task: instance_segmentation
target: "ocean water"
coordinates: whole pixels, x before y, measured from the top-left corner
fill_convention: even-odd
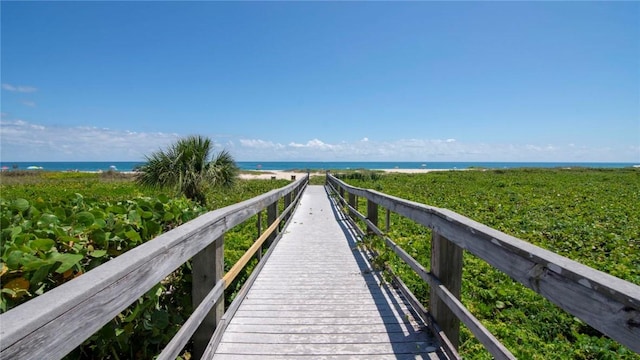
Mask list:
[[[621,168],[630,167],[639,165],[635,163],[573,162],[427,162],[333,162],[301,161],[277,162],[241,161],[236,163],[241,170],[327,170],[352,169],[464,169],[476,167],[494,169],[517,168],[564,168],[575,167],[598,168]],[[144,162],[36,162],[7,162],[1,161],[0,166],[4,170],[11,170],[15,168],[24,170],[35,167],[39,170],[52,171],[106,171],[112,169],[119,171],[132,171]]]

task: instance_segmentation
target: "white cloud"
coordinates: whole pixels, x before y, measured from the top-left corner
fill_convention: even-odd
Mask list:
[[[274,144],[265,140],[256,140],[241,142],[239,146],[232,147],[232,154],[240,161],[390,161],[466,161],[551,162],[574,161],[579,162],[606,161],[640,162],[640,152],[637,147],[632,148],[626,147],[617,150],[570,145],[540,144],[467,143],[454,139],[419,139],[411,138],[388,141],[362,141],[331,143],[317,139],[310,140],[306,142],[293,141],[282,147],[261,147],[257,153],[250,145],[266,143]]]
[[[369,141],[368,137],[365,137],[361,139],[361,142],[368,142]]]
[[[241,146],[249,148],[262,149],[279,149],[284,147],[284,145],[277,143],[256,139],[239,139]],[[230,145],[233,146],[233,142],[230,142]]]
[[[174,141],[178,136],[177,134],[157,133],[142,133],[93,127],[65,127],[45,126],[18,119],[7,119],[3,118],[0,122],[0,151],[3,161],[115,161],[137,161],[144,160],[144,156],[164,147]]]
[[[305,144],[293,142],[289,143],[288,147],[299,148],[303,148],[324,149],[333,149],[337,147],[337,145],[328,144],[318,139],[312,139],[314,140],[310,140]]]
[[[284,144],[273,140],[238,138],[226,135],[205,135],[214,138],[224,138],[224,142],[215,143],[216,151],[227,149],[237,161],[411,161],[424,162],[447,161],[498,161],[521,162],[531,161],[550,162],[575,161],[590,162],[631,162],[640,163],[640,146],[601,147],[587,146],[583,144],[557,144],[474,143],[451,139],[423,139],[413,138],[384,141],[376,141],[366,138],[360,140],[331,142],[315,138],[309,140],[297,139]],[[31,122],[2,113],[0,124],[0,152],[3,161],[144,161],[144,156],[167,146],[178,138],[179,134],[157,132],[153,133],[88,126],[78,127],[66,127],[45,125]]]
[[[24,86],[20,85],[16,86],[6,83],[2,83],[2,89],[13,92],[28,93],[32,93],[37,91],[37,87],[28,86]]]
[[[29,107],[36,107],[36,103],[33,101],[28,100],[24,100],[23,99],[22,104]]]
[[[331,149],[335,148],[335,146],[330,144],[325,143],[322,141],[318,139],[315,139],[308,141],[306,146],[311,148],[320,149]]]

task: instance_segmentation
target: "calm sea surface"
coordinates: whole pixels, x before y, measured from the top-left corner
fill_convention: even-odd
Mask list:
[[[495,169],[531,167],[536,168],[578,167],[599,168],[618,168],[631,167],[639,164],[633,163],[598,163],[564,162],[312,162],[261,162],[241,161],[236,164],[243,170],[317,170],[352,169],[461,169],[476,167]],[[143,162],[0,162],[0,166],[5,170],[10,170],[15,168],[23,170],[31,168],[35,168],[50,171],[106,171],[110,169],[121,171],[131,171]]]

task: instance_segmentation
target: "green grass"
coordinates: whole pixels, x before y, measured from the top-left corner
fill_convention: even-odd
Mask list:
[[[439,172],[424,174],[387,174],[374,179],[349,178],[347,182],[358,187],[371,188],[395,196],[455,211],[472,219],[569,258],[636,284],[640,284],[640,171],[636,169],[581,169],[571,170],[549,169],[520,169],[516,170]],[[462,301],[517,357],[527,359],[640,359],[639,355],[612,341],[523,286],[494,269],[483,261],[467,253],[464,258]],[[393,214],[389,236],[428,268],[430,249],[430,230]],[[391,255],[386,255],[394,268],[424,302],[428,304],[428,288],[414,273]],[[461,351],[466,359],[489,359],[489,355],[467,330],[463,329],[461,339]],[[358,208],[367,209],[363,201]]]

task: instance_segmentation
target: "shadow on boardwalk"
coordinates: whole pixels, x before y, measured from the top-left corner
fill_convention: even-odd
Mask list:
[[[383,320],[396,359],[443,359],[447,358],[441,350],[439,345],[424,322],[420,319],[399,291],[394,288],[392,284],[384,280],[382,271],[374,269],[371,259],[371,253],[361,247],[359,241],[362,232],[354,227],[353,223],[344,213],[339,210],[339,205],[334,197],[327,193],[330,200],[332,211],[352,250],[352,254],[366,283],[371,295],[375,300],[376,307]]]

